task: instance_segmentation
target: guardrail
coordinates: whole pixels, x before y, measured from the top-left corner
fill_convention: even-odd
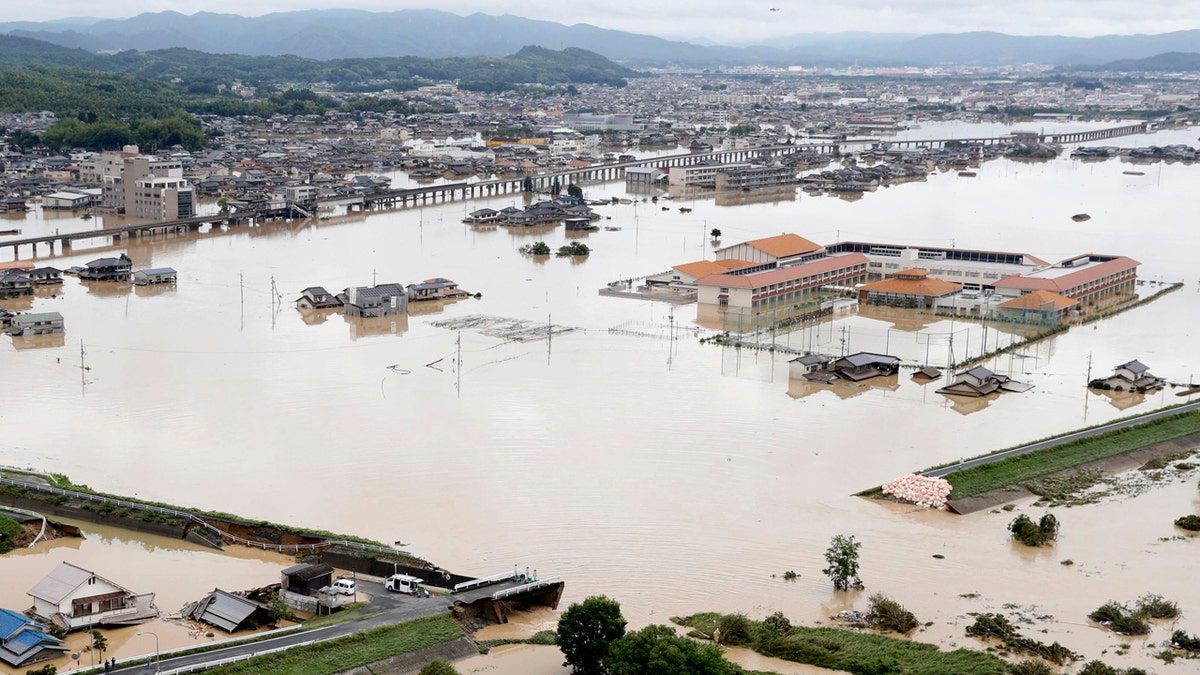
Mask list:
[[[313,552],[335,546],[379,553],[412,555],[398,549],[380,545],[354,541],[330,539],[315,543],[299,544],[275,544],[247,539],[225,531],[213,525],[197,514],[155,505],[60,488],[43,484],[18,480],[0,476],[0,485],[8,485],[50,495],[60,496],[96,504],[108,504],[116,508],[135,509],[189,522],[210,532],[226,543],[239,544],[247,547],[286,553]]]
[[[507,597],[524,593],[529,591],[551,586],[562,582],[561,577],[553,577],[548,579],[531,582],[520,586],[499,590],[492,594],[491,598],[494,600],[499,600]]]
[[[188,673],[200,672],[206,670],[236,663],[261,656],[275,653],[298,647],[309,646],[317,641],[308,641],[285,646],[217,660],[173,669],[165,671],[159,671],[161,675],[180,675]]]

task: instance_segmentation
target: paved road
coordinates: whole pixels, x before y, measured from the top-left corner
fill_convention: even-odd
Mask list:
[[[1110,431],[1137,425],[1146,422],[1187,412],[1200,410],[1200,401],[1175,408],[1149,413],[1133,418],[1043,441],[1003,452],[967,460],[959,464],[933,470],[922,475],[932,477],[942,477],[963,469],[980,466],[1012,457],[1059,445],[1078,439],[1090,437]]]
[[[219,661],[235,657],[251,656],[260,653],[310,642],[325,641],[382,626],[395,624],[448,611],[455,598],[440,596],[433,598],[414,597],[386,592],[380,584],[358,579],[358,586],[366,592],[360,592],[360,600],[370,594],[368,604],[359,612],[370,615],[341,623],[310,630],[304,630],[248,644],[209,651],[204,653],[175,657],[164,657],[159,667],[163,673],[182,668]],[[125,667],[117,671],[123,674],[148,674],[160,671],[143,663],[134,667]]]

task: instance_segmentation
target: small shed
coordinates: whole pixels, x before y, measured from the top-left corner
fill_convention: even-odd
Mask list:
[[[281,587],[288,591],[315,597],[321,588],[331,585],[334,568],[327,564],[301,563],[281,570]]]
[[[63,191],[50,194],[42,197],[43,209],[65,209],[74,210],[85,207],[91,203],[92,197],[88,195],[72,192]]]
[[[162,268],[151,268],[135,271],[133,277],[133,284],[138,285],[167,284],[177,283],[177,273],[175,269],[168,267]]]

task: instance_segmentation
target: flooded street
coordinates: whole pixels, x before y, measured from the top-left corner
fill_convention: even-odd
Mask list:
[[[569,240],[561,227],[535,232],[463,225],[466,211],[521,203],[521,194],[346,218],[133,242],[134,267],[169,266],[179,270],[178,287],[151,291],[68,280],[51,294],[2,305],[11,311],[60,311],[67,332],[59,346],[0,344],[0,464],[61,472],[97,490],[408,544],[413,552],[462,573],[491,574],[527,565],[567,581],[564,604],[601,592],[619,600],[632,628],[699,611],[785,612],[794,622],[812,624],[884,591],[933,624],[916,637],[946,646],[980,646],[963,635],[967,612],[999,611],[1006,602],[1054,616],[1043,637],[1116,665],[1162,666],[1142,644],[1089,627],[1086,614],[1107,600],[1129,601],[1153,591],[1178,602],[1185,614],[1175,627],[1200,633],[1200,587],[1192,582],[1197,541],[1175,539],[1174,518],[1200,510],[1196,481],[1160,488],[1138,498],[1056,511],[1063,532],[1055,547],[1035,550],[1012,544],[1004,531],[1013,514],[1002,512],[959,517],[849,496],[917,469],[1188,400],[1172,388],[1132,403],[1086,393],[1085,380],[1135,357],[1173,383],[1200,380],[1195,343],[1200,327],[1194,204],[1200,165],[1150,164],[1135,178],[1119,160],[1086,164],[1065,157],[1045,163],[986,162],[971,179],[950,172],[879,190],[855,202],[798,194],[795,200],[724,208],[711,199],[689,201],[690,214],[665,200],[597,207],[603,228],[584,239],[594,252],[586,260],[526,258],[515,249],[543,238],[553,249]],[[716,227],[726,245],[787,231],[823,244],[849,240],[1020,251],[1051,261],[1086,252],[1125,254],[1141,262],[1140,279],[1184,283],[1184,288],[1147,305],[992,360],[987,367],[1036,386],[1031,392],[956,403],[901,374],[891,386],[812,390],[788,381],[787,355],[699,344],[696,308],[597,296],[604,285],[713,255],[708,232]],[[273,583],[289,561],[213,554],[131,533],[110,533],[0,557],[0,606],[25,609],[28,589],[64,558],[158,597],[167,612],[217,586],[234,590]],[[483,297],[414,310],[407,320],[376,322],[300,314],[292,304],[303,288],[416,282],[440,275]],[[911,363],[945,363],[949,336],[965,326],[930,316],[911,321],[851,316],[775,339],[830,350],[890,350]],[[432,322],[477,314],[573,327],[551,340],[522,342],[438,328]],[[858,536],[866,592],[835,595],[821,571],[830,536],[841,533]],[[553,648],[499,649],[485,672],[563,672]],[[1122,146],[1195,142],[1196,129],[1105,141]],[[39,259],[62,269],[109,253],[77,248],[70,256]],[[620,182],[584,186],[590,199],[626,196]],[[1112,656],[1121,641],[1135,645],[1127,656]],[[1162,641],[1171,629],[1159,625],[1148,641]]]

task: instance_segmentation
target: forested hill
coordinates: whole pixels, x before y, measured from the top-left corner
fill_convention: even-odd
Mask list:
[[[405,89],[415,87],[418,80],[455,80],[497,90],[528,83],[555,85],[591,83],[620,86],[639,74],[592,52],[574,48],[557,51],[536,47],[526,47],[507,57],[480,57],[433,59],[414,57],[353,58],[324,61],[293,56],[249,56],[234,54],[215,54],[180,48],[146,51],[125,51],[110,55],[94,54],[84,50],[60,47],[28,38],[0,35],[0,67],[26,67],[34,65],[79,68],[135,75],[161,81],[174,81],[195,92],[215,91],[217,84],[231,84],[236,80],[252,85],[304,82],[324,82],[365,91],[373,83],[382,83],[379,88]]]

